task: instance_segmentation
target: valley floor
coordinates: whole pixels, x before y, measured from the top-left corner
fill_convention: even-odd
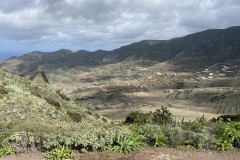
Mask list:
[[[77,157],[76,160],[129,160],[239,160],[240,154],[240,150],[224,151],[200,150],[186,150],[188,151],[184,150],[162,147],[164,148],[151,148],[147,147],[149,148],[144,148],[139,150],[135,152],[131,152],[130,154],[126,155],[118,153],[105,153],[89,156],[81,157]],[[24,154],[8,156],[0,158],[0,160],[43,160],[45,159],[42,154],[36,153],[32,153],[30,154]]]

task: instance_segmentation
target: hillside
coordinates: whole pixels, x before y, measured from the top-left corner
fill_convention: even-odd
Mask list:
[[[45,151],[54,148],[59,145],[71,146],[80,150],[90,151],[104,148],[104,145],[111,144],[115,141],[117,137],[119,138],[130,132],[126,127],[113,126],[107,122],[107,119],[98,115],[75,103],[62,93],[53,91],[45,84],[39,84],[18,76],[13,75],[4,70],[0,70],[0,109],[1,107],[0,116],[0,158],[5,151],[2,150],[2,144],[11,144],[15,153]]]
[[[13,57],[7,60],[0,62],[0,67],[19,75],[24,75],[28,77],[37,70],[44,71],[50,83],[49,87],[55,90],[59,90],[70,97],[76,102],[96,113],[107,117],[114,120],[119,120],[124,119],[127,114],[132,111],[141,110],[144,112],[151,111],[162,105],[172,106],[171,110],[178,119],[183,118],[192,119],[203,114],[210,118],[222,113],[240,113],[238,96],[239,94],[238,88],[240,87],[239,78],[239,61],[240,27],[230,27],[230,28],[219,30],[209,30],[169,40],[146,40],[128,45],[111,51],[107,51],[99,50],[94,52],[90,52],[82,50],[75,52],[63,49],[52,53],[34,52],[18,57]],[[41,83],[43,80],[37,77],[35,81]],[[206,68],[211,68],[211,70],[205,71]]]
[[[240,56],[240,46],[239,48],[240,40],[240,27],[231,27],[226,29],[215,29],[207,30],[202,32],[191,34],[186,36],[164,41],[158,40],[147,40],[136,43],[126,46],[120,48],[113,51],[117,55],[119,60],[124,60],[129,58],[139,59],[139,58],[151,60],[160,62],[167,61],[175,65],[178,65],[186,67],[194,67],[194,69],[198,69],[221,62],[228,62],[237,58],[237,63]]]
[[[52,91],[47,84],[39,84],[18,76],[13,75],[4,70],[0,70],[0,106],[1,110],[0,114],[1,118],[0,123],[0,159],[7,159],[11,160],[16,159],[45,159],[111,159],[139,159],[152,157],[157,158],[161,155],[165,159],[190,159],[189,154],[192,158],[199,157],[210,159],[225,156],[235,159],[239,157],[239,150],[240,145],[239,141],[240,135],[240,130],[239,115],[229,115],[216,118],[209,121],[204,116],[198,117],[193,121],[185,122],[183,117],[181,121],[174,120],[172,114],[167,107],[162,106],[161,108],[149,113],[133,112],[128,115],[124,123],[106,123],[107,119],[97,115],[83,107],[77,105],[62,93]],[[215,150],[235,150],[227,152],[218,152]],[[169,152],[173,152],[173,156],[169,156]],[[166,146],[175,148],[160,148]],[[112,152],[126,153],[125,155],[117,153]],[[211,151],[211,157],[207,156]],[[205,149],[199,151],[195,149]],[[8,154],[17,154],[13,155],[8,156]],[[137,151],[132,153],[130,154],[131,151]]]
[[[202,68],[219,63],[224,63],[228,62],[235,63],[239,63],[240,51],[240,27],[232,27],[225,29],[213,29],[169,40],[146,40],[121,47],[112,51],[107,51],[99,50],[94,52],[90,52],[82,50],[75,52],[68,50],[62,49],[55,52],[48,53],[38,52],[38,51],[26,54],[23,56],[10,58],[7,60],[0,62],[0,68],[4,68],[14,73],[30,73],[38,69],[46,68],[49,69],[53,69],[65,67],[82,66],[97,66],[106,64],[110,64],[127,60],[136,60],[143,59],[158,62],[162,62],[167,61],[172,64],[178,66],[178,69],[182,70],[187,69],[197,69]]]
[[[79,122],[83,121],[100,122],[101,120],[98,115],[90,115],[91,113],[85,108],[77,105],[62,93],[52,91],[47,85],[43,84],[39,84],[18,76],[13,75],[5,71],[0,70],[0,100],[1,114],[0,112],[1,120],[7,121],[12,120],[16,120],[36,122],[41,122],[53,124],[60,121],[67,122]]]

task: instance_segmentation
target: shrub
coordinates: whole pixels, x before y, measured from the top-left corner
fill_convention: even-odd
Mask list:
[[[10,121],[7,123],[4,121],[0,121],[0,144],[14,132],[17,130],[19,130],[21,128],[20,125],[22,122],[20,121]]]
[[[217,120],[217,121],[221,120],[225,122],[229,122],[232,121],[236,122],[240,122],[240,114],[235,114],[237,115],[222,115],[218,117],[215,121]]]
[[[5,90],[4,86],[0,85],[0,94],[6,94],[9,93]]]
[[[135,112],[130,113],[126,118],[125,123],[133,123],[141,125],[148,123],[153,123],[151,122],[158,124],[166,125],[167,124],[171,124],[173,123],[173,119],[172,114],[167,108],[162,106],[161,109],[157,109],[155,112],[151,113],[141,113],[137,111]]]
[[[153,111],[153,122],[157,124],[161,124],[165,125],[167,124],[171,124],[173,123],[173,119],[172,114],[167,108],[162,106],[161,109],[157,109],[154,113]]]
[[[107,122],[107,119],[103,117],[102,120],[103,122]]]
[[[240,123],[234,122],[233,122],[226,124],[222,124],[222,125],[219,129],[219,131],[216,140],[217,147],[222,150],[227,150],[234,149],[234,147],[238,145],[240,141]]]
[[[58,109],[60,109],[60,103],[53,99],[52,98],[44,97],[45,100],[50,104],[54,106]]]
[[[203,130],[209,130],[210,128],[208,127],[212,124],[210,122],[202,121],[204,122],[195,121],[193,122],[186,122],[182,125],[182,129],[184,129],[186,131],[190,131],[197,132],[201,133],[205,131]]]
[[[49,134],[45,134],[42,141],[43,141],[43,147],[47,149],[50,149],[60,144],[64,144],[66,146],[74,146],[74,147],[79,149],[80,150],[85,150],[90,151],[99,150],[104,148],[104,146],[111,146],[116,143],[116,141],[121,139],[125,136],[130,134],[130,132],[128,128],[124,127],[121,127],[105,126],[109,128],[101,128],[101,126],[96,126],[86,125],[79,127],[77,127],[81,125],[76,125],[72,126],[61,128],[54,132]]]
[[[165,146],[166,144],[166,140],[167,140],[164,134],[161,130],[159,126],[153,125],[146,125],[144,126],[136,126],[134,127],[135,133],[136,131],[139,135],[144,137],[143,140],[143,141],[152,146],[157,147]]]
[[[184,82],[177,82],[175,86],[176,89],[180,89],[184,88],[185,84]]]
[[[69,148],[65,146],[58,145],[57,148],[53,149],[52,151],[45,154],[43,155],[48,159],[60,160],[63,159],[71,159],[75,157],[74,151]]]
[[[31,94],[36,95],[34,96],[38,97],[42,98],[42,96],[39,92],[39,89],[36,87],[32,87],[34,88],[31,88],[30,92],[31,90]]]
[[[182,132],[180,127],[174,127],[172,128],[173,127],[169,128],[164,131],[163,131],[165,135],[167,140],[166,141],[167,144],[173,147],[176,147],[182,144],[183,144]]]
[[[129,114],[126,118],[125,123],[133,123],[140,124],[144,124],[150,121],[151,119],[151,115],[148,113],[142,113],[135,111],[137,112],[133,112]]]
[[[65,100],[70,101],[70,98],[66,96],[66,95],[62,93],[58,90],[57,93],[61,98]]]
[[[189,146],[192,146],[196,148],[202,148],[204,144],[207,140],[209,136],[209,134],[205,133],[193,132],[189,132],[188,134],[188,138],[184,143]]]
[[[15,153],[14,150],[10,144],[6,144],[2,143],[0,145],[0,157],[3,155],[14,154]]]
[[[121,139],[116,141],[117,145],[115,145],[112,149],[115,153],[115,151],[119,151],[121,153],[128,153],[133,150],[134,151],[138,148],[145,146],[145,143],[141,140],[139,135],[137,134],[133,134],[131,135],[127,135],[122,138]]]
[[[81,122],[82,117],[81,116],[79,113],[72,111],[67,111],[67,113],[71,120],[74,120],[72,121],[79,123],[77,122]]]

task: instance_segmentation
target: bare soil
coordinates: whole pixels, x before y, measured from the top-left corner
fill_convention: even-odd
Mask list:
[[[108,153],[98,154],[90,156],[78,157],[74,159],[79,160],[239,160],[240,158],[240,151],[238,150],[227,151],[221,152],[222,151],[202,150],[193,150],[193,151],[170,148],[162,147],[164,148],[149,148],[147,147],[131,153],[127,155],[118,153]],[[43,160],[45,159],[42,154],[38,153],[28,153],[30,154],[25,154],[13,155],[7,156],[0,158],[0,160]]]

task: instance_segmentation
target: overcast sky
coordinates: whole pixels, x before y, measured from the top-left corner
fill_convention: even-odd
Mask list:
[[[157,39],[162,40],[169,39],[208,29],[216,28],[220,29],[240,25],[240,0],[0,0],[0,59],[4,59],[14,55],[18,56],[35,50],[44,51],[53,51],[63,48],[70,49],[74,51],[82,49],[93,51],[99,49],[111,50],[127,44],[146,39]]]

